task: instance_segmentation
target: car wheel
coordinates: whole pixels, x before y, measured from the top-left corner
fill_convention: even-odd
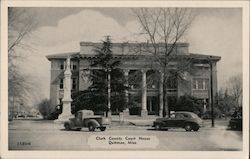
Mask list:
[[[106,129],[106,127],[100,127],[101,132],[102,131],[105,131]]]
[[[193,129],[194,131],[198,131],[199,129],[198,125],[197,127],[196,125]]]
[[[66,130],[71,130],[70,124],[69,123],[65,123],[64,126]]]
[[[192,129],[192,128],[191,124],[186,124],[185,127],[186,132],[187,131],[191,131]]]
[[[94,125],[90,123],[89,125],[88,123],[88,127],[89,131],[95,131],[95,129]]]
[[[161,130],[161,125],[160,124],[156,124],[155,127],[156,130]]]
[[[231,129],[236,130],[237,130],[237,125],[235,124],[234,123],[231,127]]]

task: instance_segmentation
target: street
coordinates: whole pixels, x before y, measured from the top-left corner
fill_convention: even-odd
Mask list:
[[[87,128],[84,128],[80,131],[65,131],[62,124],[54,123],[53,121],[33,120],[14,120],[9,123],[9,150],[149,150],[186,151],[235,151],[242,150],[242,132],[227,130],[224,128],[210,128],[206,127],[202,128],[197,132],[187,132],[183,129],[171,129],[167,131],[157,131],[148,126],[112,126],[102,133],[99,129],[94,132],[89,132]],[[126,142],[124,146],[117,144],[117,138],[122,138],[118,141]],[[140,137],[148,138],[148,141],[139,141]],[[127,142],[127,138],[134,140],[131,142]],[[105,138],[104,142],[101,138]]]

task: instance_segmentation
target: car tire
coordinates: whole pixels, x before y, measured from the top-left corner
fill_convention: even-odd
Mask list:
[[[69,123],[65,123],[64,126],[66,130],[71,130],[70,124]]]
[[[196,125],[193,129],[194,131],[198,131],[199,129],[198,125],[197,127]]]
[[[106,129],[106,127],[100,127],[101,132],[102,131],[105,131]]]
[[[231,127],[232,130],[237,130],[238,128],[236,124],[233,124]]]
[[[161,125],[160,124],[156,124],[155,126],[155,130],[161,130]]]
[[[191,123],[190,125],[189,123],[185,125],[185,130],[187,131],[191,131],[192,129]]]
[[[91,123],[89,123],[88,126],[89,131],[95,131],[95,126]]]

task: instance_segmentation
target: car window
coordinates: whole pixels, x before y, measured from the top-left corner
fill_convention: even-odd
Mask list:
[[[184,118],[188,118],[186,119],[191,118],[191,116],[187,114],[183,114]]]
[[[177,119],[183,119],[184,117],[184,115],[182,114],[176,114],[175,117]]]
[[[175,114],[171,114],[170,117],[171,119],[175,119]]]
[[[80,112],[77,113],[77,118],[82,118],[82,113]]]

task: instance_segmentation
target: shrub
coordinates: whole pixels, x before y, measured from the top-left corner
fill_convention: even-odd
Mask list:
[[[203,106],[200,100],[188,95],[183,95],[185,96],[181,96],[177,101],[177,103],[175,107],[174,106],[174,111],[186,111],[193,112],[199,115],[201,114],[203,110]]]
[[[47,99],[45,99],[41,101],[38,105],[39,111],[45,120],[46,119],[47,119],[50,113],[50,108],[51,104],[49,100]]]

